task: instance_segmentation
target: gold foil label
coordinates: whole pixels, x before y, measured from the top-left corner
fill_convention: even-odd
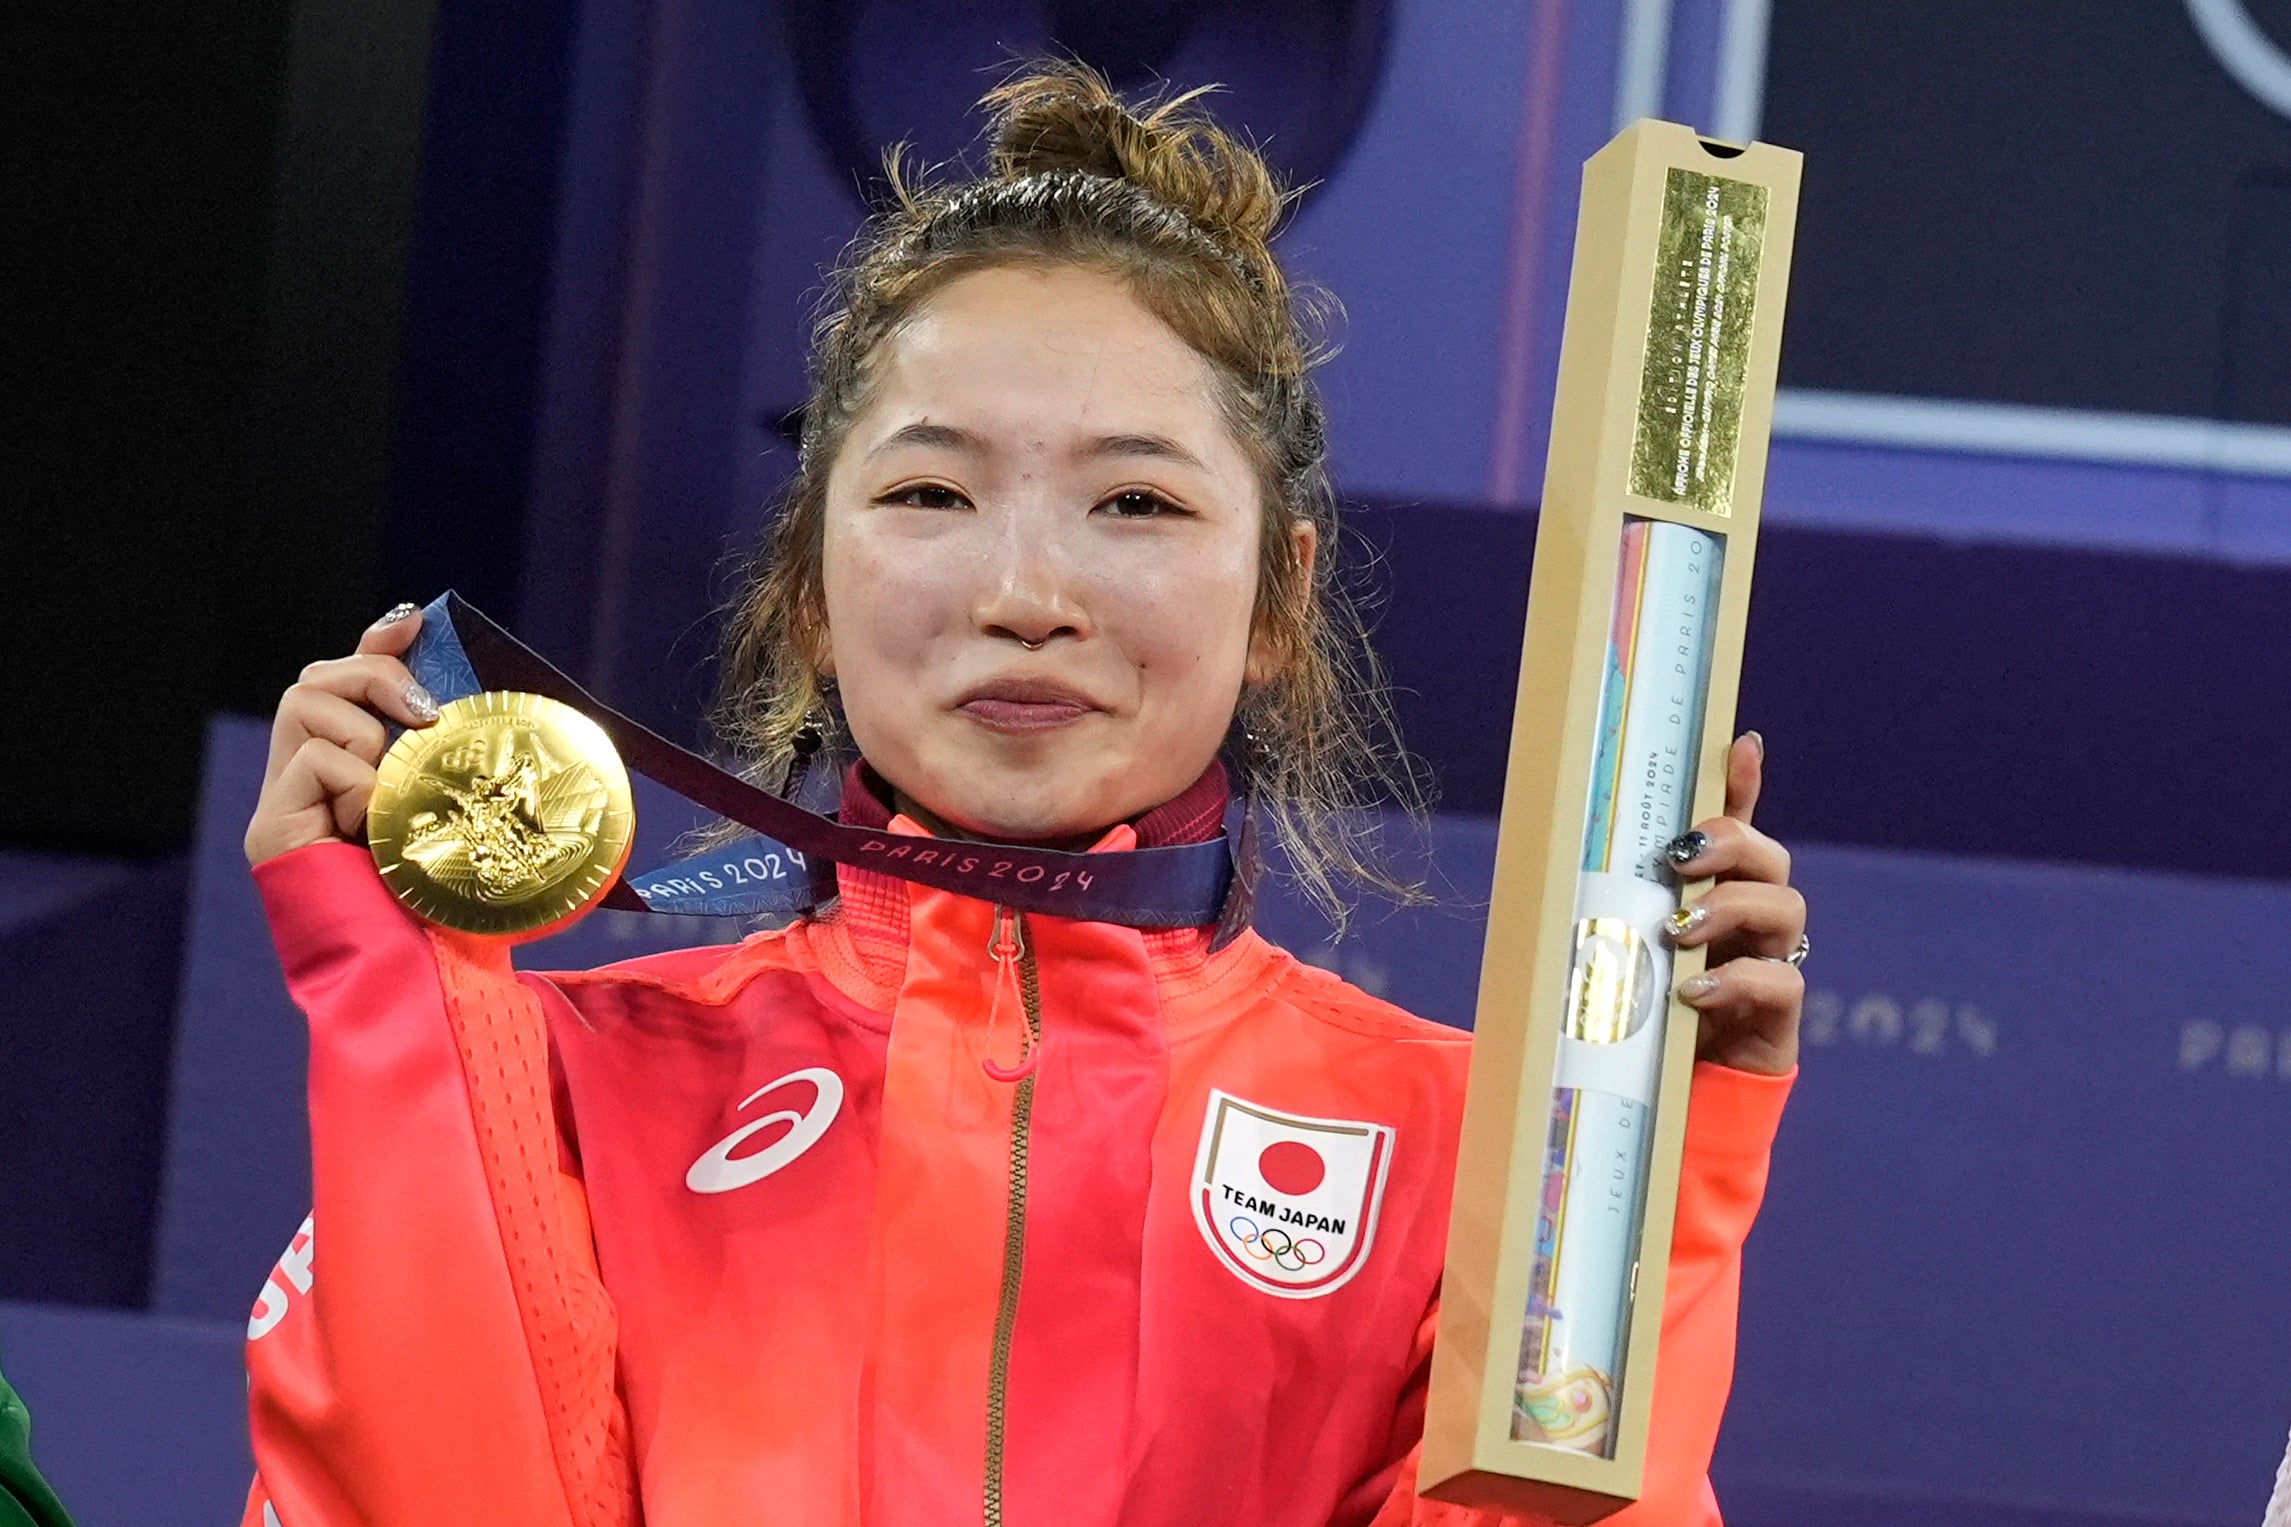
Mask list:
[[[1637,930],[1625,919],[1601,916],[1577,922],[1571,961],[1565,1032],[1571,1039],[1600,1044],[1618,1043],[1637,1032],[1653,1013],[1656,987],[1653,954]]]
[[[1767,189],[1759,185],[1673,168],[1667,174],[1634,437],[1629,488],[1636,496],[1691,506],[1722,516],[1731,511],[1742,407],[1767,209]]]

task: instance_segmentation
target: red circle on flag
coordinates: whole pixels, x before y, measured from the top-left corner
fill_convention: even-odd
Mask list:
[[[1317,1151],[1300,1141],[1282,1140],[1266,1147],[1258,1159],[1258,1170],[1264,1181],[1277,1192],[1292,1196],[1300,1196],[1310,1193],[1322,1183],[1326,1174],[1325,1164]]]

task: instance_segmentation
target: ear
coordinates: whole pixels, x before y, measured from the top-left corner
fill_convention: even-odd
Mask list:
[[[831,630],[823,607],[807,617],[798,617],[799,632],[796,644],[817,677],[823,681],[832,681],[835,676],[834,648]],[[824,606],[824,600],[819,600],[817,605]]]
[[[1244,679],[1246,685],[1259,686],[1278,678],[1296,658],[1284,636],[1269,623],[1261,620],[1252,632]],[[1290,533],[1297,576],[1292,595],[1297,611],[1276,613],[1301,615],[1313,598],[1315,561],[1318,547],[1318,528],[1309,520],[1300,516],[1291,518]],[[1279,621],[1281,629],[1295,629],[1292,621]]]

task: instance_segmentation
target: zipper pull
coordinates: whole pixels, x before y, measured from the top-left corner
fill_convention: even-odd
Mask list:
[[[982,1057],[981,1067],[992,1080],[1014,1084],[1033,1074],[1039,1064],[1039,1048],[1025,1016],[1023,998],[1019,988],[1018,963],[1025,953],[1023,927],[1015,911],[997,906],[987,948],[997,964],[996,986],[986,1023],[991,1038],[1004,1007],[1005,992],[1011,994],[1018,1012],[1023,1048],[1015,1066],[1005,1068],[991,1058]]]

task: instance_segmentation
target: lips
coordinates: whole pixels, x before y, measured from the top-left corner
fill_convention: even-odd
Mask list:
[[[959,702],[958,709],[981,724],[995,731],[1017,734],[1050,731],[1072,723],[1101,708],[1071,688],[1044,679],[1010,678],[992,681],[974,689]]]

